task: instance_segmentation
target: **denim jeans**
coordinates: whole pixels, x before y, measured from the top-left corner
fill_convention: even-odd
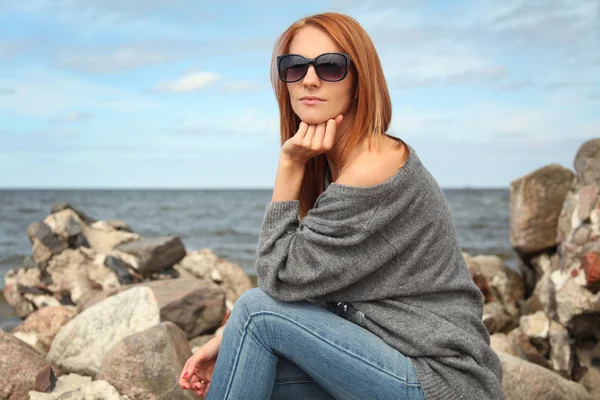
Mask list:
[[[376,335],[337,314],[309,301],[285,302],[273,298],[259,288],[254,288],[243,293],[237,301],[223,332],[222,342],[206,399],[211,400],[257,400],[280,399],[290,400],[303,399],[317,400],[326,399],[376,399],[425,400],[424,395],[411,360],[386,343]]]

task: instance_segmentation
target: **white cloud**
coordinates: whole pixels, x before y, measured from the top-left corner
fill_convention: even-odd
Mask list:
[[[417,50],[407,53],[387,53],[381,56],[385,74],[390,80],[391,84],[398,84],[402,86],[420,86],[435,83],[460,83],[464,82],[497,80],[505,76],[505,71],[503,67],[496,65],[490,60],[476,55],[454,50],[437,53]]]
[[[88,113],[82,112],[76,112],[59,117],[52,120],[53,122],[62,123],[72,123],[81,122],[93,118],[93,115]]]
[[[110,73],[121,72],[174,60],[177,57],[171,52],[162,50],[155,43],[151,44],[134,44],[124,45],[118,48],[106,51],[99,51],[92,53],[79,49],[64,50],[58,57],[55,63],[58,67],[80,71],[88,73]]]
[[[180,120],[170,131],[176,134],[194,135],[213,134],[256,134],[275,135],[278,139],[279,127],[279,114],[275,104],[271,116],[258,111],[258,109],[253,107],[247,107],[238,112],[234,111],[231,118],[215,121],[215,117],[207,115],[196,115]]]
[[[200,90],[222,79],[219,74],[211,72],[191,72],[186,74],[173,81],[158,83],[155,87],[156,90],[160,92],[175,93],[190,92]]]
[[[255,92],[259,91],[263,89],[263,85],[257,82],[251,81],[235,81],[231,82],[226,82],[222,87],[222,91],[226,93],[244,93]]]
[[[23,67],[18,70],[17,75],[10,79],[0,77],[0,87],[12,85],[16,90],[11,96],[0,96],[0,110],[29,115],[34,115],[52,118],[68,109],[81,108],[84,104],[87,109],[99,109],[119,111],[127,111],[152,109],[157,107],[157,103],[148,97],[123,89],[100,85],[82,80],[54,71],[31,67]]]

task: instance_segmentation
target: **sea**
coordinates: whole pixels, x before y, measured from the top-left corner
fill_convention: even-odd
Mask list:
[[[119,219],[128,223],[135,232],[143,236],[164,236],[179,235],[188,251],[209,248],[218,256],[239,265],[247,274],[255,274],[254,257],[266,205],[271,199],[273,189],[241,190],[106,190],[92,189],[68,190],[0,189],[0,281],[0,287],[4,287],[4,276],[9,269],[21,267],[24,258],[32,253],[31,244],[26,233],[29,224],[43,220],[50,212],[54,202],[66,202],[96,220]],[[509,240],[509,189],[454,189],[443,189],[451,209],[462,250],[472,255],[484,254],[501,256],[509,267],[516,269],[518,262]]]

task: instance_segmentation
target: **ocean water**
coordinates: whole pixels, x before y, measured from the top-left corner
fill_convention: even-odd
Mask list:
[[[65,200],[94,219],[120,219],[125,221],[138,233],[143,236],[179,235],[188,250],[210,248],[217,255],[239,265],[249,274],[255,274],[254,257],[266,203],[271,199],[272,189],[260,190],[0,190],[0,278],[0,287],[4,287],[4,275],[9,269],[21,267],[24,256],[31,255],[31,245],[25,231],[30,223],[43,220],[49,213],[53,203]],[[462,249],[471,254],[495,254],[503,258],[510,267],[517,268],[517,257],[510,246],[509,237],[509,189],[448,189],[443,191],[448,200],[458,233]]]

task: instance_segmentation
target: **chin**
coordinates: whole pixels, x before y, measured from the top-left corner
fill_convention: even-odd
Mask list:
[[[319,124],[325,122],[329,119],[333,118],[318,112],[301,112],[297,114],[302,121],[310,125]]]

